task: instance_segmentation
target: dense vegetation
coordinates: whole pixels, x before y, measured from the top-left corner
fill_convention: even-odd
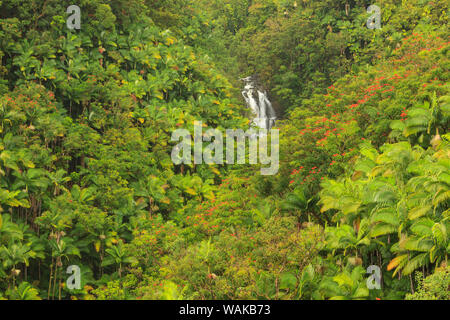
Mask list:
[[[450,133],[448,2],[443,0],[382,1],[382,30],[366,28],[368,1],[191,0],[94,0],[78,2],[82,15],[80,31],[66,28],[68,3],[54,0],[1,0],[0,9],[0,299],[448,299],[449,273]],[[219,129],[248,128],[248,113],[240,96],[238,78],[255,74],[264,85],[283,120],[276,123],[280,131],[280,171],[275,176],[261,176],[256,165],[173,165],[171,134],[177,127],[193,130],[194,120]],[[373,264],[381,268],[382,288],[368,290],[366,269]],[[68,265],[81,267],[81,289],[69,289],[66,284]]]

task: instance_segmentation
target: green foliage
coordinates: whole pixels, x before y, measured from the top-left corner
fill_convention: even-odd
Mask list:
[[[449,292],[448,288],[450,284],[450,272],[449,267],[437,269],[434,273],[423,279],[423,275],[419,272],[416,273],[416,277],[418,285],[417,289],[415,293],[406,295],[406,300],[450,300]]]
[[[196,13],[188,16],[190,20],[186,21],[185,36],[190,43],[205,50],[223,70],[235,79],[243,75],[258,74],[262,82],[270,89],[271,95],[280,113],[301,106],[306,109],[310,106],[307,100],[315,93],[321,93],[337,79],[352,71],[359,71],[369,64],[373,64],[382,56],[392,56],[404,37],[416,29],[443,29],[448,17],[447,2],[442,0],[432,2],[416,0],[400,4],[392,0],[382,2],[382,29],[368,30],[366,24],[367,19],[370,15],[366,12],[369,3],[365,1],[327,1],[221,0],[214,1],[194,0],[192,5]]]
[[[11,290],[6,294],[8,295],[10,300],[41,300],[41,299],[38,294],[38,290],[32,287],[29,283],[23,281],[20,285],[13,290]]]
[[[0,2],[0,295],[1,299],[400,299],[416,285],[418,290],[407,299],[447,299],[449,236],[449,102],[447,6],[446,1],[383,1],[382,30],[366,29],[365,1],[185,0],[149,1],[143,0],[81,1],[81,30],[67,30],[65,4],[55,0],[20,1],[6,0]],[[280,116],[280,174],[272,177],[259,177],[257,166],[173,164],[171,133],[181,127],[192,133],[195,120],[220,130],[249,127],[238,91],[237,78],[255,73],[269,91]],[[374,264],[382,269],[382,290],[368,290],[366,268]],[[65,270],[72,264],[81,267],[81,289],[68,289]],[[419,270],[428,278],[414,280],[411,275]]]

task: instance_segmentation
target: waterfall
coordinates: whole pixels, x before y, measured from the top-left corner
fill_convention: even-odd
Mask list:
[[[262,129],[270,130],[274,126],[276,118],[276,115],[271,103],[267,96],[267,92],[257,86],[255,80],[251,77],[239,79],[244,81],[245,85],[242,94],[247,105],[250,109],[254,115],[252,123],[258,127]]]

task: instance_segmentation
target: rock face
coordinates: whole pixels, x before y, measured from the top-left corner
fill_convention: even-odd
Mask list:
[[[265,129],[269,130],[275,125],[276,115],[271,103],[267,96],[267,92],[262,87],[258,86],[257,81],[252,77],[247,77],[241,79],[245,84],[242,93],[247,105],[255,116],[252,123],[261,129]]]

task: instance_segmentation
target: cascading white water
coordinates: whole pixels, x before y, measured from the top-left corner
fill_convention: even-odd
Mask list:
[[[276,115],[271,103],[268,98],[266,90],[260,90],[258,89],[254,80],[252,77],[248,77],[242,79],[245,83],[244,89],[242,93],[247,105],[255,116],[253,122],[256,126],[262,129],[270,130],[274,126],[276,118]]]

